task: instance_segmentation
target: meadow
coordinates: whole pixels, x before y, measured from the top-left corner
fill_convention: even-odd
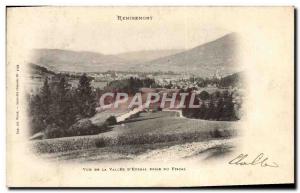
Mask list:
[[[212,140],[229,139],[237,135],[238,122],[211,121],[195,119],[191,119],[179,117],[177,112],[162,111],[160,112],[143,112],[137,117],[125,121],[113,126],[109,131],[95,135],[80,136],[59,138],[31,141],[34,151],[46,157],[59,158],[65,160],[71,160],[86,159],[95,160],[92,159],[101,155],[101,159],[129,159],[143,153],[150,151],[182,144],[198,142],[203,142]]]

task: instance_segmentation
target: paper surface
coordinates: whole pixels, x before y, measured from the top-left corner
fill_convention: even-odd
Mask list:
[[[12,187],[180,187],[294,183],[294,7],[9,7],[7,11],[7,186]],[[149,94],[158,96],[157,101],[151,101]]]

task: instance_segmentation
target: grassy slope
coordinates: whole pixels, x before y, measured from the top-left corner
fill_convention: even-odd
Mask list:
[[[140,117],[131,119],[114,127],[111,131],[97,135],[61,138],[42,140],[33,142],[35,150],[40,153],[54,153],[50,156],[61,157],[61,159],[80,159],[80,157],[85,157],[89,159],[94,159],[91,157],[101,154],[103,157],[109,153],[110,157],[114,155],[126,159],[133,155],[142,153],[147,151],[184,143],[189,142],[200,141],[219,138],[225,138],[233,135],[238,123],[200,120],[194,119],[189,119],[177,117],[176,112],[158,112],[154,113],[142,113]],[[214,132],[218,130],[217,134]]]
[[[166,112],[147,113],[143,113],[137,118],[128,121],[123,124],[119,125],[113,130],[117,133],[132,134],[155,133],[156,134],[163,134],[189,132],[206,131],[215,129],[219,129],[228,128],[232,126],[232,122],[209,121],[205,120],[193,119],[183,118],[177,117],[176,112],[172,112],[164,111]]]

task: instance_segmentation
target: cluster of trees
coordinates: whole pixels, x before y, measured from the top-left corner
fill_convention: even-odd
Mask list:
[[[197,82],[197,85],[200,87],[207,87],[210,83],[211,85],[215,85],[218,87],[227,87],[231,86],[233,87],[238,86],[241,84],[243,84],[243,80],[242,77],[244,76],[243,72],[238,72],[240,73],[235,73],[222,78],[215,78],[217,77],[211,78],[204,78],[206,79],[199,77],[191,77],[189,80],[192,82]]]
[[[154,87],[156,88],[161,87],[161,86],[156,83],[154,79],[149,78],[145,78],[143,79],[130,77],[130,78],[122,80],[115,80],[109,83],[104,89],[104,90],[112,92],[114,91],[119,92],[125,92],[129,94],[135,94],[140,88],[147,87],[147,88]]]
[[[244,83],[243,79],[244,73],[242,72],[238,72],[240,73],[236,73],[222,78],[218,83],[219,87],[225,87],[234,86],[232,87],[243,85]]]
[[[47,68],[37,65],[33,63],[29,63],[30,70],[35,74],[39,74],[46,73],[54,75],[55,73],[52,71],[47,69]]]
[[[154,79],[146,78],[147,79],[132,78],[121,80],[112,81],[102,90],[98,88],[95,91],[90,84],[92,79],[85,74],[79,77],[79,83],[77,88],[72,88],[67,79],[74,78],[64,74],[55,75],[55,81],[49,82],[48,78],[46,78],[42,87],[38,93],[29,96],[29,111],[31,119],[30,121],[31,127],[31,135],[42,131],[46,136],[46,138],[52,138],[78,135],[91,134],[104,129],[108,126],[115,123],[114,117],[112,117],[104,123],[103,127],[96,128],[87,118],[91,117],[96,113],[95,110],[99,102],[99,99],[102,94],[106,92],[125,92],[132,94],[138,92],[139,88],[146,87],[158,87]]]
[[[93,90],[90,83],[91,80],[84,74],[80,77],[79,82],[77,88],[72,88],[68,82],[65,75],[57,75],[59,81],[49,83],[47,77],[45,80],[43,86],[37,94],[29,96],[29,111],[31,119],[31,134],[33,134],[42,131],[48,133],[49,138],[67,136],[66,132],[70,127],[72,125],[78,121],[78,120],[93,116],[95,114],[96,102],[96,94]]]
[[[210,95],[210,94],[205,91],[202,91],[199,96],[199,98],[195,101],[194,105],[199,105],[200,103],[200,108],[186,108],[182,110],[182,112],[185,117],[192,118],[202,119],[207,120],[228,121],[234,121],[238,120],[238,118],[235,111],[232,94],[230,94],[226,91],[222,93],[218,92],[218,91]],[[185,102],[188,104],[189,101]]]

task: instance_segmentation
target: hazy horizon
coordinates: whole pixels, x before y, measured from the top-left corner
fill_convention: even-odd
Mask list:
[[[136,50],[123,52],[111,54],[107,54],[100,52],[85,50],[76,50],[70,49],[54,48],[33,48],[32,51],[37,50],[62,50],[74,52],[88,52],[100,54],[107,55],[120,55],[129,53],[142,52],[150,52],[154,51],[152,52],[165,51],[170,51],[174,50],[179,51],[184,51],[192,48],[182,49],[178,48],[170,49],[162,49],[152,50],[154,49],[148,50]]]
[[[234,32],[229,32],[229,33],[222,35],[221,36],[203,43],[202,44],[187,48],[175,48],[157,49],[144,49],[128,51],[116,53],[111,54],[107,54],[103,52],[92,51],[88,50],[78,50],[62,48],[48,48],[44,47],[38,48],[32,48],[32,50],[62,50],[76,52],[92,52],[105,55],[120,55],[129,53],[142,52],[150,52],[167,51],[172,51],[170,50],[179,51],[183,51],[191,49],[216,40],[223,37],[233,33]]]
[[[190,8],[189,12],[175,7],[163,8],[166,12],[163,15],[159,8],[141,7],[140,9],[116,7],[112,9],[100,8],[84,8],[76,7],[60,9],[53,7],[40,8],[35,11],[29,11],[26,7],[18,9],[24,9],[24,13],[27,17],[22,18],[23,22],[17,24],[19,29],[26,29],[27,32],[25,41],[30,45],[30,49],[63,49],[77,51],[87,51],[101,53],[107,55],[112,55],[129,52],[133,52],[145,50],[186,50],[216,39],[221,37],[231,32],[214,17],[216,13],[210,12],[203,17],[195,17],[199,12]],[[129,16],[153,16],[153,20],[149,21],[117,21],[116,15]]]

